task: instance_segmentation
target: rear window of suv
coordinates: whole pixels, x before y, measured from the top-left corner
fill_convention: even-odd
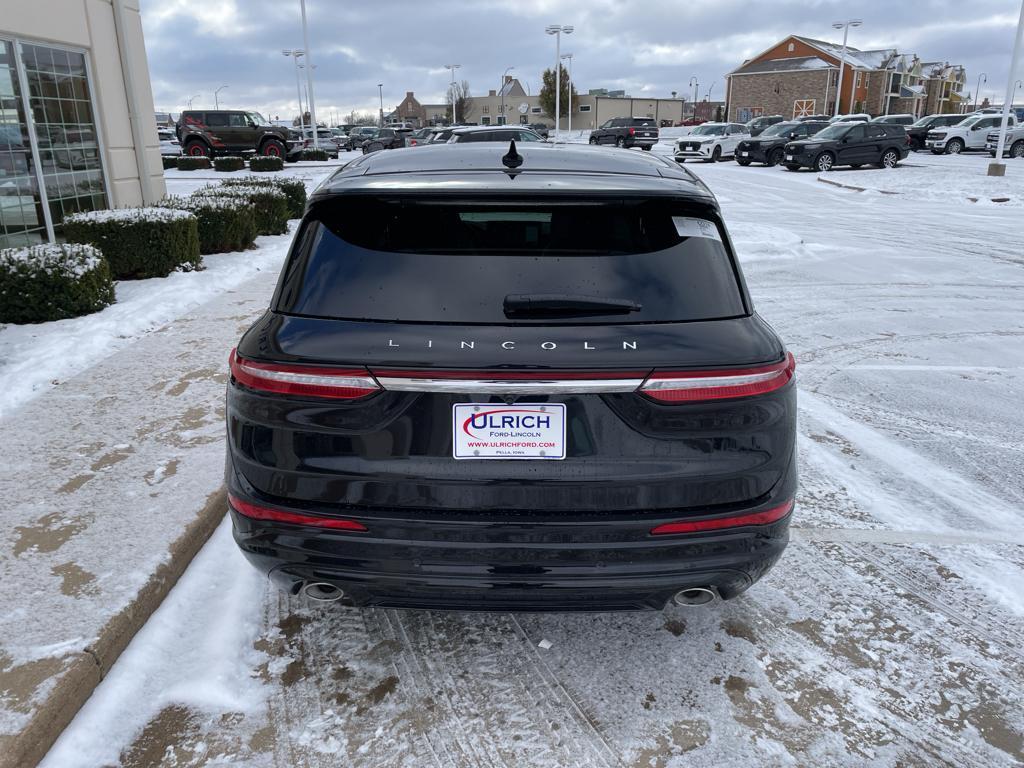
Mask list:
[[[582,296],[588,300],[633,303],[631,312],[587,310],[559,320],[568,323],[650,323],[722,319],[747,314],[735,269],[717,225],[680,203],[656,200],[520,202],[468,201],[423,198],[390,200],[351,197],[317,205],[298,238],[282,278],[275,309],[286,314],[349,320],[469,324],[538,322],[507,314],[508,296]]]

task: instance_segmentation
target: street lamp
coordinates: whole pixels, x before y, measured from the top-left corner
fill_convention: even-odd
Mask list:
[[[450,70],[451,74],[450,86],[452,105],[452,125],[458,125],[456,110],[455,71],[462,66],[459,64],[446,64],[443,68]]]
[[[837,30],[844,29],[842,51],[840,59],[840,67],[836,93],[836,100],[834,116],[840,115],[840,108],[842,85],[847,49],[848,33],[850,27],[858,27],[862,25],[862,20],[855,19],[832,23],[832,27]],[[854,99],[856,83],[856,76],[852,77],[851,100],[851,111]]]
[[[555,140],[558,140],[560,125],[560,75],[561,67],[560,38],[563,33],[567,35],[574,31],[574,27],[570,25],[549,25],[545,30],[546,34],[553,35],[556,37],[555,98]]]
[[[693,75],[689,82],[689,86],[694,89],[693,106],[693,120],[696,121],[696,117],[698,94],[699,83],[697,77]]]
[[[568,111],[567,133],[571,133],[572,100],[572,65],[573,53],[562,54],[561,59],[568,59],[569,63],[568,68],[568,80],[569,78],[567,97],[569,101],[567,113]]]
[[[308,93],[307,98],[307,102],[311,117],[312,134],[314,150],[319,150],[319,142],[316,128],[317,126],[314,101],[313,68],[311,51],[309,43],[309,38],[307,21],[305,0],[300,0],[301,15],[304,41],[304,45],[307,68],[306,67]]]
[[[193,104],[193,100],[199,98],[201,94],[195,94],[195,95],[187,99],[190,111],[192,108]]]
[[[987,83],[987,73],[982,73],[979,75],[978,84],[975,93],[975,97],[974,110],[972,111],[976,111],[979,107],[980,97],[980,89],[983,83]]]
[[[298,58],[305,55],[305,51],[300,49],[283,50],[282,54],[293,58],[293,62],[295,66],[295,71],[297,94],[299,108],[300,130],[301,135],[305,138],[304,133],[305,128],[301,86],[299,76],[299,71]]]
[[[229,87],[228,85],[222,85],[214,91],[215,101],[215,109],[219,110],[219,101],[218,97],[219,91]]]
[[[382,83],[378,83],[380,105],[379,122],[379,127],[383,128],[384,124],[383,119],[383,110]]]
[[[505,93],[506,79],[508,75],[515,67],[511,66],[505,69],[502,78],[500,91],[501,101],[499,120],[499,124],[503,124],[507,123],[505,116]]]
[[[1014,93],[1013,75],[1017,70],[1021,55],[1022,41],[1024,37],[1024,0],[1022,0],[1019,22],[1016,31],[1015,39],[1007,82],[1007,89],[1000,124],[999,137],[994,162],[988,166],[988,176],[1004,176],[1006,169],[1003,159],[1008,123],[1012,100]]]

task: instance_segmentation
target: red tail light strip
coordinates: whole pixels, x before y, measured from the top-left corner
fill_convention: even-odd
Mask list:
[[[231,493],[228,497],[231,507],[240,514],[251,519],[270,521],[356,532],[365,532],[369,530],[360,523],[353,520],[301,514],[261,506],[240,500]]]
[[[657,526],[650,531],[650,535],[664,535],[699,532],[748,526],[765,525],[779,521],[788,515],[794,507],[794,501],[790,500],[785,503],[776,507],[760,512],[712,519],[674,522]]]
[[[374,378],[364,369],[325,368],[308,366],[259,363],[240,357],[233,349],[230,356],[230,368],[232,376],[241,384],[251,389],[282,394],[349,400],[366,397],[381,390]]]
[[[681,403],[753,396],[767,393],[783,387],[795,376],[795,359],[791,353],[787,353],[786,358],[780,363],[755,368],[714,371],[678,372],[654,372],[639,389],[648,397],[665,403]]]

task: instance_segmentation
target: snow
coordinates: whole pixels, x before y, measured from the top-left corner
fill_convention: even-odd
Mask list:
[[[1024,629],[1024,480],[1021,475],[1024,378],[1020,216],[1005,206],[964,203],[958,193],[936,198],[908,185],[900,195],[861,193],[820,184],[816,174],[722,164],[688,165],[718,196],[756,306],[798,356],[800,489],[791,545],[776,568],[747,594],[726,604],[639,614],[459,614],[314,606],[279,594],[244,564],[225,527],[220,529],[48,756],[44,768],[131,764],[131,755],[168,753],[167,764],[408,766],[431,765],[653,765],[1003,766],[1024,761]],[[982,170],[988,158],[913,157],[906,168],[876,174],[893,184],[908,170],[935,179]],[[223,445],[218,437],[186,471],[199,474]],[[875,171],[828,174],[863,187]],[[1024,164],[1008,162],[1006,189],[1020,183]],[[169,339],[183,345],[188,336],[175,330]],[[255,282],[245,288],[257,305]]]
[[[120,222],[125,223],[166,222],[193,218],[188,212],[156,207],[145,207],[143,208],[131,208],[100,210],[69,214],[65,219],[65,223],[81,223],[94,222],[99,223]]]
[[[10,415],[15,409],[100,360],[128,346],[135,340],[248,279],[262,270],[275,269],[286,254],[289,237],[257,238],[258,250],[205,256],[203,271],[171,274],[167,278],[116,282],[117,303],[88,316],[40,324],[0,326],[0,420]],[[165,208],[125,209],[77,214],[91,220],[113,220],[161,217],[172,219],[192,216],[188,212]],[[224,174],[220,176],[252,176],[257,179],[280,175],[305,179],[310,190],[339,166],[296,163],[283,174]],[[166,171],[169,194],[187,194],[215,179],[190,176],[186,172]]]
[[[81,277],[97,268],[101,264],[102,254],[92,246],[84,244],[43,244],[24,248],[0,249],[0,270],[15,269],[33,272],[59,273],[71,277]]]

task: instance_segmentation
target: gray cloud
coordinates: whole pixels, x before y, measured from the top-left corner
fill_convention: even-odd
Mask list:
[[[833,40],[832,22],[849,14],[850,3],[833,0],[720,0],[690,3],[650,0],[638,4],[607,0],[475,0],[384,0],[352,4],[326,0],[307,0],[318,113],[377,109],[377,83],[384,82],[385,109],[395,106],[409,89],[422,101],[442,101],[448,78],[443,63],[460,63],[459,77],[467,80],[474,95],[497,87],[504,68],[514,66],[516,75],[536,93],[543,69],[554,65],[554,43],[543,31],[548,23],[574,24],[576,33],[563,39],[563,52],[574,52],[574,78],[580,90],[599,87],[624,88],[633,94],[668,96],[672,90],[687,94],[691,75],[699,78],[701,98],[711,87],[713,98],[724,94],[724,74],[791,32]],[[213,89],[228,83],[221,103],[289,118],[298,112],[294,71],[281,49],[303,47],[298,0],[222,0],[218,3],[198,3],[193,0],[142,0],[142,11],[156,106],[177,111],[197,93],[196,105],[213,106]],[[889,47],[967,66],[970,89],[982,71],[989,77],[981,93],[1001,102],[1007,79],[1017,9],[1007,0],[975,0],[971,3],[932,0],[896,4],[889,0],[864,0],[855,6],[865,25],[852,31],[850,43],[860,48]]]

